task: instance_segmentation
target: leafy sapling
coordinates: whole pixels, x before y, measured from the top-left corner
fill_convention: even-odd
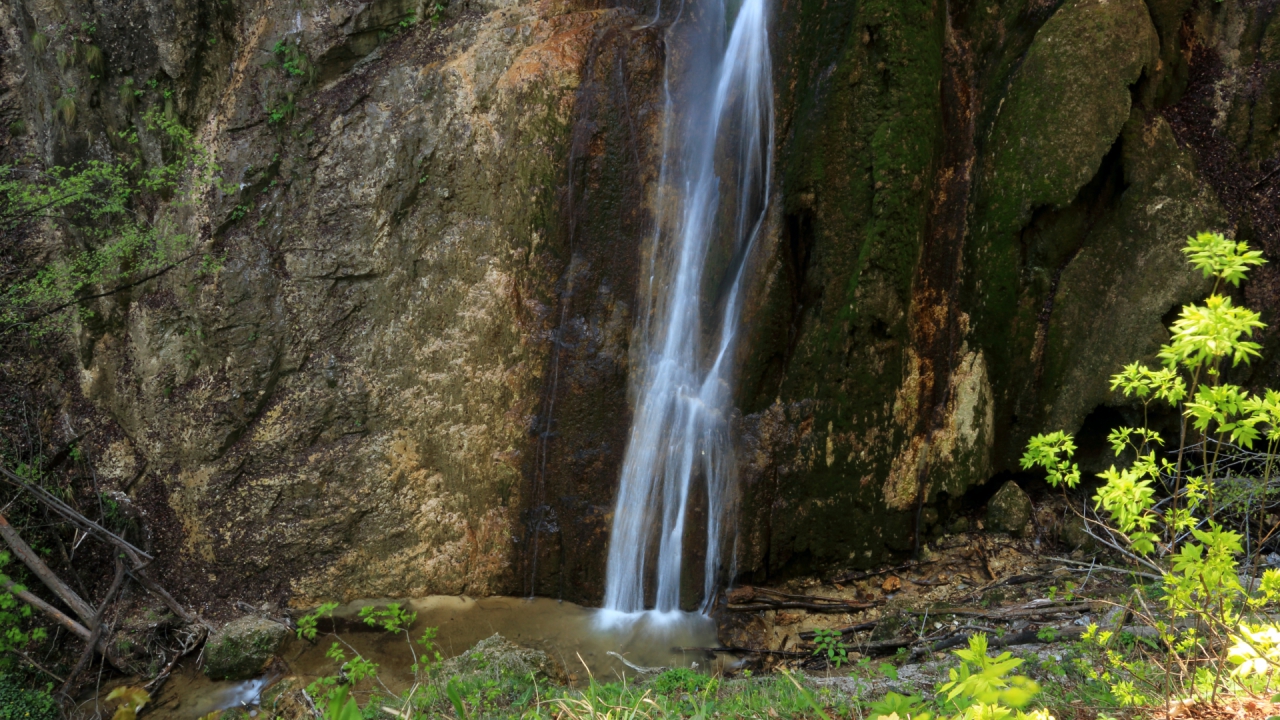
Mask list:
[[[819,629],[815,631],[814,642],[815,647],[813,655],[823,655],[829,664],[833,665],[838,669],[848,661],[847,647],[842,640],[842,634],[839,630],[827,629]]]

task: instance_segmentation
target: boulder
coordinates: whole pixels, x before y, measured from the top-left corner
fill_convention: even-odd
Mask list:
[[[257,616],[245,616],[226,624],[208,639],[204,652],[204,673],[214,680],[244,680],[258,675],[278,650],[289,633],[289,629],[282,624]]]
[[[998,531],[1004,531],[1017,535],[1023,535],[1031,519],[1033,510],[1030,498],[1014,481],[1007,481],[989,502],[986,519],[988,528]]]

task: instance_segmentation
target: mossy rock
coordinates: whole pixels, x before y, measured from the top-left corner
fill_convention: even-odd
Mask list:
[[[288,628],[281,624],[258,616],[246,616],[233,621],[219,629],[207,642],[204,652],[204,673],[214,680],[244,680],[258,675],[279,649],[289,632]]]
[[[1131,114],[1131,87],[1158,56],[1158,37],[1142,0],[1068,0],[1040,29],[1014,77],[994,129],[987,190],[993,229],[1013,230],[1025,223],[1033,206],[1048,205],[1064,208],[1097,172],[1103,158]]]
[[[988,503],[987,524],[991,530],[1004,531],[1017,535],[1023,535],[1032,518],[1033,508],[1029,497],[1014,481],[1007,481],[997,492]]]
[[[559,666],[545,652],[516,645],[498,634],[494,634],[460,655],[446,660],[441,668],[445,677],[454,677],[464,675],[487,675],[496,678],[526,677],[531,674],[539,678],[558,682],[563,680],[563,674]]]

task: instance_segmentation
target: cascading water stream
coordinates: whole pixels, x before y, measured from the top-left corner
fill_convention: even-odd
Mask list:
[[[725,0],[685,0],[664,33],[667,47],[663,152],[658,191],[656,228],[649,251],[648,297],[639,320],[644,359],[639,374],[633,424],[625,456],[609,548],[604,609],[629,614],[645,610],[646,565],[656,545],[656,611],[669,612],[679,610],[684,535],[692,487],[698,479],[705,481],[708,501],[703,608],[714,598],[724,532],[732,513],[735,473],[729,421],[733,413],[732,364],[749,258],[764,224],[769,193],[773,142],[773,101],[765,0],[742,0],[726,42]],[[722,277],[707,277],[709,262],[728,265]],[[704,308],[720,308],[705,315],[716,324],[704,329]]]

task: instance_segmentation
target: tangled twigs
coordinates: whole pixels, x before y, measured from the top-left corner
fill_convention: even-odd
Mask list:
[[[115,560],[115,575],[112,583],[93,617],[93,628],[90,636],[86,642],[86,646],[77,663],[62,684],[59,694],[68,695],[79,675],[91,659],[95,648],[102,637],[105,625],[103,618],[107,608],[116,594],[122,586],[125,575],[124,566],[118,556]]]
[[[38,486],[28,482],[5,467],[0,466],[0,475],[10,483],[27,492],[82,531],[95,536],[120,550],[130,562],[129,574],[148,590],[160,598],[171,611],[186,623],[203,625],[203,621],[176,601],[167,591],[147,575],[145,568],[155,558],[147,553],[68,506],[59,499]]]
[[[189,631],[187,635],[181,639],[181,644],[178,650],[158,675],[145,685],[144,689],[153,694],[171,674],[179,660],[200,646],[203,642],[206,636],[208,628],[203,622],[186,625]]]
[[[89,630],[75,620],[27,590],[19,589],[21,586],[11,580],[5,578],[0,580],[0,587],[40,611],[77,636],[87,640],[91,634]]]
[[[46,565],[10,524],[3,514],[0,514],[0,535],[16,556],[56,595],[85,623],[93,624],[94,612],[91,606],[81,598]]]
[[[85,532],[92,534],[115,546],[124,552],[136,569],[145,565],[145,561],[152,561],[153,557],[70,507],[59,499],[38,486],[28,482],[5,467],[0,466],[0,475],[11,484],[27,492],[69,522]]]

